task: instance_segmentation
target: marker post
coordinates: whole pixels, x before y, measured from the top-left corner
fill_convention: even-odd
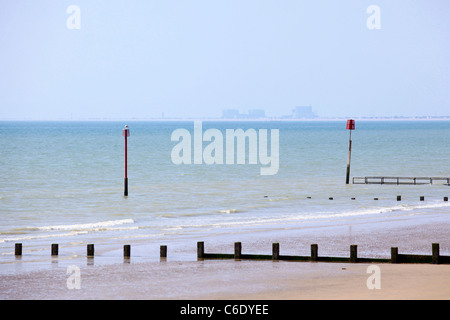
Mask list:
[[[122,132],[122,135],[125,139],[125,168],[124,187],[124,196],[128,196],[128,186],[127,167],[127,137],[131,136],[130,135],[130,131],[127,125],[125,125],[125,127]]]
[[[347,165],[346,180],[346,184],[349,184],[350,176],[350,171],[351,153],[351,148],[352,144],[351,135],[352,130],[355,130],[355,120],[351,119],[349,120],[347,120],[347,124],[346,129],[349,130],[349,140],[348,159]]]

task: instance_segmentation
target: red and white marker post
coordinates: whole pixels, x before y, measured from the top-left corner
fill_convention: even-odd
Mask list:
[[[127,125],[125,125],[125,127],[122,132],[122,135],[125,139],[125,168],[124,187],[124,196],[128,196],[128,186],[127,167],[127,137],[131,136],[130,135],[130,131]]]
[[[347,165],[346,180],[346,184],[349,184],[350,176],[350,170],[351,152],[351,148],[352,144],[351,135],[352,130],[355,130],[355,120],[351,119],[349,120],[347,120],[347,124],[346,129],[349,130],[350,134],[349,135],[349,141],[348,160]]]

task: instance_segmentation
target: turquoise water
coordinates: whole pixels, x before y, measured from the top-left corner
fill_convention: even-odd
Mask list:
[[[0,248],[1,259],[10,259],[16,241],[37,251],[47,249],[50,243],[82,246],[87,243],[144,242],[181,238],[189,234],[206,234],[244,230],[256,230],[275,225],[290,225],[304,221],[355,219],[366,216],[387,217],[421,210],[450,211],[449,205],[442,198],[450,195],[450,187],[442,184],[413,186],[345,185],[349,132],[345,127],[345,121],[251,122],[203,122],[203,131],[213,127],[224,133],[228,129],[279,129],[279,169],[276,175],[260,175],[261,164],[176,165],[171,160],[171,150],[178,143],[171,141],[171,133],[178,128],[185,128],[193,134],[194,123],[190,121],[168,122],[149,122],[0,122]],[[450,177],[450,121],[357,121],[352,136],[351,176],[435,176]],[[124,124],[129,124],[131,135],[128,140],[128,162],[129,196],[123,197],[124,159],[124,142],[121,134]],[[402,195],[402,202],[396,202],[396,195]],[[419,196],[425,196],[426,201],[419,201]]]

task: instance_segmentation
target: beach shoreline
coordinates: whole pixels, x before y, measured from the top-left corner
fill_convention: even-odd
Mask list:
[[[271,254],[271,243],[280,243],[280,254],[310,255],[310,244],[317,242],[320,256],[349,256],[349,245],[358,244],[358,257],[389,257],[391,247],[399,247],[399,253],[431,255],[431,243],[440,243],[440,255],[449,255],[450,249],[447,235],[450,225],[446,214],[415,215],[383,220],[364,219],[359,221],[325,224],[318,226],[293,225],[289,228],[277,226],[256,230],[239,229],[227,234],[193,234],[187,237],[158,244],[132,245],[131,259],[123,259],[121,248],[110,251],[100,252],[91,260],[82,255],[75,258],[62,255],[40,263],[41,269],[26,268],[27,258],[8,266],[16,269],[9,273],[0,275],[0,298],[4,300],[27,299],[39,300],[68,299],[126,299],[175,300],[182,299],[195,300],[212,299],[263,300],[342,299],[346,300],[361,299],[389,300],[394,299],[450,299],[450,290],[444,285],[450,281],[450,265],[417,264],[296,262],[281,261],[225,260],[196,260],[196,241],[205,241],[205,252],[233,253],[233,241],[242,241],[242,253]],[[369,289],[367,284],[370,274],[368,268],[373,265],[379,266],[381,289]],[[72,275],[69,271],[70,265],[78,268],[81,282],[80,289],[69,289],[67,283]],[[159,244],[167,244],[168,254],[167,259],[159,259]]]

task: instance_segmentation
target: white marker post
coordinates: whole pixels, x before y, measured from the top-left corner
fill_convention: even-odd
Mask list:
[[[130,131],[127,125],[126,124],[124,130],[123,128],[122,136],[124,136],[125,140],[125,169],[124,188],[124,196],[128,196],[128,186],[127,167],[127,137],[131,136],[130,135]]]
[[[349,141],[348,160],[347,165],[346,180],[346,184],[349,184],[350,175],[350,171],[351,153],[351,148],[352,144],[351,135],[352,130],[355,130],[355,120],[351,119],[349,120],[347,120],[347,124],[346,129],[349,130],[350,134],[349,135]]]

